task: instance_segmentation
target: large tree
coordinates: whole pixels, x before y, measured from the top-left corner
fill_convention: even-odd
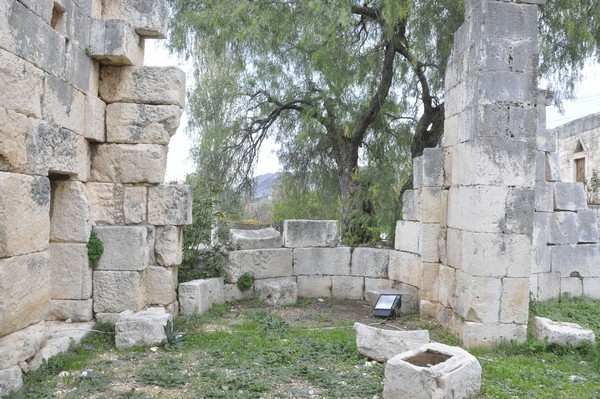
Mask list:
[[[463,19],[462,1],[451,0],[169,0],[172,8],[170,47],[196,60],[210,58],[235,70],[235,103],[245,110],[227,129],[221,148],[232,154],[238,174],[248,175],[257,155],[257,150],[267,137],[272,136],[282,144],[284,158],[299,170],[312,171],[326,170],[335,172],[341,199],[340,218],[347,234],[353,219],[364,213],[361,192],[365,186],[359,177],[360,159],[380,142],[393,137],[401,144],[400,133],[411,135],[410,153],[412,157],[422,154],[424,148],[437,146],[443,134],[444,111],[443,96],[443,79],[454,33]],[[568,94],[582,61],[594,55],[598,38],[598,0],[549,1],[542,22],[542,71],[549,75],[556,70],[561,90]],[[198,119],[211,112],[210,107],[198,110]]]

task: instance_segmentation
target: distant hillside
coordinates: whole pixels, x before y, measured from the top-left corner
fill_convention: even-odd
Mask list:
[[[253,200],[258,200],[267,198],[272,196],[275,184],[278,184],[280,172],[275,173],[270,173],[261,175],[254,177],[253,182]]]

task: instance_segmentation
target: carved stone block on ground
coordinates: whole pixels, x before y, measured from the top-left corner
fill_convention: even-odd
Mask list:
[[[115,325],[115,341],[116,347],[120,349],[135,346],[148,346],[159,345],[166,342],[167,338],[165,330],[168,321],[172,322],[173,316],[167,313],[163,307],[153,307],[140,312],[125,311],[121,313]]]
[[[339,227],[339,222],[335,220],[285,220],[283,227],[283,238],[284,246],[293,248],[304,247],[334,247],[338,245],[340,240]]]
[[[549,344],[565,345],[569,344],[574,346],[578,346],[584,343],[595,344],[595,335],[593,331],[589,329],[586,329],[575,323],[563,322],[556,322],[546,318],[535,316],[532,331],[533,336],[541,340],[546,340]]]
[[[233,251],[229,253],[229,260],[225,266],[225,280],[229,283],[235,283],[242,274],[249,273],[256,279],[260,279],[293,276],[292,261],[292,250],[288,248],[279,248],[277,249],[261,249],[237,251]]]
[[[95,146],[95,151],[92,152],[92,177],[95,181],[102,182],[143,183],[162,183],[165,173],[168,148],[165,146],[154,144],[101,144]]]
[[[94,228],[98,237],[102,242],[104,246],[104,252],[97,266],[97,270],[129,271],[142,270],[148,266],[149,256],[149,250],[147,240],[147,228],[144,226],[103,226]]]
[[[93,277],[93,287],[94,309],[95,313],[119,313],[126,310],[140,311],[146,303],[146,293],[143,284],[142,276],[136,271],[95,271]]]
[[[355,323],[354,328],[356,332],[356,344],[358,353],[371,359],[384,363],[395,356],[407,351],[416,349],[430,342],[429,334],[429,330],[416,330],[412,331],[394,330],[388,330],[365,325],[360,323]]]
[[[209,282],[206,280],[194,280],[179,284],[179,310],[182,315],[200,315],[207,311],[212,305],[211,297],[209,293]]]
[[[268,305],[277,307],[280,306],[290,305],[296,303],[298,295],[298,290],[297,283],[289,280],[274,280],[261,285],[259,289],[257,287],[257,296],[265,301]]]
[[[153,105],[122,103],[114,103],[108,105],[106,109],[106,141],[112,143],[139,144],[158,144],[167,145],[170,139],[175,133],[179,125],[181,113],[181,108],[176,105]]]
[[[392,358],[386,363],[384,375],[383,399],[410,398],[418,399],[443,398],[466,398],[477,394],[481,388],[482,369],[477,359],[462,348],[449,346],[437,343],[429,343],[419,348],[402,353]]]
[[[148,223],[155,225],[187,225],[192,223],[192,194],[191,187],[187,185],[162,185],[149,188],[148,197]]]
[[[237,250],[263,249],[264,248],[279,248],[283,246],[283,240],[281,235],[278,231],[271,227],[263,229],[253,230],[229,229],[229,244],[232,249]]]
[[[352,252],[351,275],[356,276],[378,278],[382,278],[387,277],[390,250],[382,249],[358,247]]]
[[[350,271],[351,251],[349,247],[338,247],[336,248],[298,248],[294,249],[293,254],[294,261],[293,270],[293,275],[350,275]]]

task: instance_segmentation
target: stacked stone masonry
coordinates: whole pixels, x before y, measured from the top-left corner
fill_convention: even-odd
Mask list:
[[[167,146],[179,123],[185,96],[185,74],[177,68],[143,67],[145,38],[164,38],[167,30],[167,8],[165,0],[5,0],[0,3],[0,199],[0,354],[15,342],[30,342],[24,350],[0,361],[0,396],[19,386],[22,373],[36,367],[25,367],[28,360],[43,352],[49,332],[44,323],[52,321],[86,322],[93,319],[114,321],[122,310],[138,311],[153,304],[176,310],[177,267],[181,261],[182,225],[191,223],[191,192],[188,186],[162,185],[166,164]],[[104,253],[96,270],[89,266],[86,245],[93,230],[104,243]]]

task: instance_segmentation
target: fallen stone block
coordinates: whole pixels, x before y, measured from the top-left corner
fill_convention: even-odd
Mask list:
[[[34,356],[39,351],[46,341],[46,331],[45,322],[42,321],[18,331],[0,338],[0,370],[5,370],[26,360]],[[2,380],[0,377],[0,384]]]
[[[429,331],[425,330],[406,331],[400,330],[387,330],[366,325],[359,323],[355,323],[354,328],[356,332],[356,344],[358,353],[373,360],[384,363],[395,356],[410,350],[416,349],[430,342]]]
[[[135,346],[147,346],[160,345],[166,343],[167,338],[165,330],[168,321],[172,322],[173,316],[169,314],[161,307],[153,307],[137,313],[130,311],[126,311],[121,313],[115,325],[115,343],[117,348],[125,348]]]
[[[257,288],[257,296],[265,301],[268,305],[277,307],[280,306],[290,305],[296,303],[298,295],[298,288],[296,282],[285,280],[274,280],[266,283]]]
[[[213,284],[215,284],[215,279],[207,279],[203,280],[194,280],[179,284],[179,310],[181,314],[186,315],[202,314],[212,307],[215,294]],[[214,290],[211,296],[211,287]]]
[[[447,398],[461,399],[475,395],[480,391],[482,370],[480,365],[476,358],[463,349],[436,343],[428,343],[419,348],[402,353],[388,360],[385,366],[383,399],[409,398],[416,399]]]
[[[21,368],[17,365],[6,369],[0,369],[0,398],[5,396],[9,394],[10,392],[17,391],[22,388],[23,384],[22,372]]]
[[[308,247],[334,247],[338,245],[340,240],[339,227],[339,222],[336,220],[285,220],[283,227],[283,236],[284,246],[289,248]]]
[[[237,250],[264,249],[273,248],[281,248],[283,245],[283,240],[280,233],[272,227],[264,229],[250,230],[230,229],[229,234],[229,244],[232,249]]]
[[[575,346],[579,346],[584,343],[595,344],[595,335],[592,330],[586,329],[575,323],[563,322],[556,322],[546,318],[540,317],[535,317],[532,332],[533,336],[541,340],[546,340],[549,344],[565,345],[569,344]]]

